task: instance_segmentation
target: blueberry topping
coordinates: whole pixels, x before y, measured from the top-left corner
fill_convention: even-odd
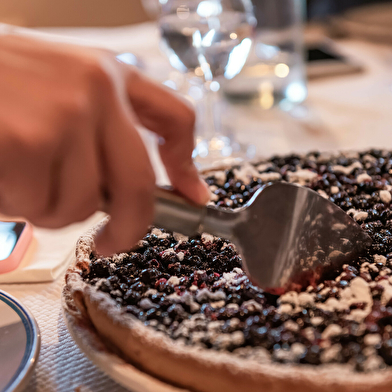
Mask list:
[[[125,313],[132,314],[148,326],[165,333],[173,339],[213,350],[228,351],[241,357],[261,361],[318,365],[329,363],[346,363],[359,372],[368,372],[392,366],[392,214],[390,209],[392,184],[392,152],[377,150],[370,151],[335,155],[313,152],[303,155],[276,156],[267,161],[239,166],[223,171],[212,171],[206,175],[205,179],[211,190],[213,204],[222,208],[237,208],[243,206],[257,190],[277,181],[291,181],[311,188],[333,202],[355,219],[372,238],[373,242],[365,254],[339,269],[329,272],[322,284],[310,286],[301,293],[291,291],[280,296],[267,293],[250,282],[241,268],[242,261],[234,246],[227,240],[203,234],[189,238],[157,228],[152,228],[135,249],[126,254],[116,255],[111,258],[102,258],[91,252],[91,266],[81,273],[84,280],[115,300]],[[317,257],[326,257],[320,253]]]

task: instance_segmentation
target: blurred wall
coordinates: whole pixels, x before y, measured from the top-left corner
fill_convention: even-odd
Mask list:
[[[344,11],[350,8],[359,6],[372,4],[381,3],[391,2],[391,0],[307,0],[307,10],[309,19],[322,19],[330,15],[339,13]]]
[[[0,0],[0,22],[15,24],[29,27],[38,26],[112,26],[143,22],[148,19],[141,4],[141,0]]]

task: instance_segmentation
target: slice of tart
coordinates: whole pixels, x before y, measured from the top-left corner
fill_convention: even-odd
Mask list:
[[[328,154],[312,153],[302,156],[275,157],[253,164],[246,164],[206,173],[205,178],[212,192],[211,203],[223,208],[236,208],[242,206],[256,190],[276,181],[287,181],[310,187],[339,206],[360,223],[373,239],[373,243],[364,255],[330,274],[324,282],[315,287],[308,287],[302,292],[289,292],[279,297],[267,293],[251,283],[241,268],[241,259],[234,246],[224,239],[206,233],[189,238],[177,233],[166,232],[163,228],[152,228],[134,250],[103,259],[94,253],[94,236],[99,228],[94,229],[79,240],[76,253],[77,262],[66,274],[66,288],[81,313],[92,322],[104,342],[121,356],[144,371],[172,384],[203,392],[272,391],[392,391],[392,243],[392,214],[390,210],[392,183],[392,152],[372,150],[362,153]]]

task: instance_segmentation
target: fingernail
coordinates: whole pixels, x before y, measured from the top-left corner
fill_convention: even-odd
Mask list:
[[[210,201],[211,197],[211,192],[207,184],[203,179],[199,178],[199,199],[201,204],[206,204]]]
[[[186,169],[186,176],[190,179],[192,179],[192,183],[193,195],[192,199],[201,205],[205,205],[210,201],[211,197],[211,193],[209,189],[208,184],[201,178],[199,173],[195,165],[192,162]]]

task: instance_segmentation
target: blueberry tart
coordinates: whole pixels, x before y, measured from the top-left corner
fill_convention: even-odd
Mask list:
[[[322,283],[304,288],[301,292],[291,291],[279,296],[270,294],[251,283],[241,267],[241,257],[230,242],[206,233],[189,238],[154,226],[133,250],[106,258],[101,257],[94,252],[94,237],[99,227],[93,229],[79,240],[76,252],[76,264],[66,274],[66,289],[81,314],[91,321],[104,342],[121,356],[145,372],[174,385],[201,392],[312,391],[392,391],[392,213],[390,209],[392,185],[392,152],[379,150],[334,154],[313,152],[305,155],[282,156],[203,173],[211,191],[211,203],[222,208],[239,208],[259,189],[277,181],[293,182],[313,189],[339,206],[365,229],[374,241],[364,254],[330,273]]]

